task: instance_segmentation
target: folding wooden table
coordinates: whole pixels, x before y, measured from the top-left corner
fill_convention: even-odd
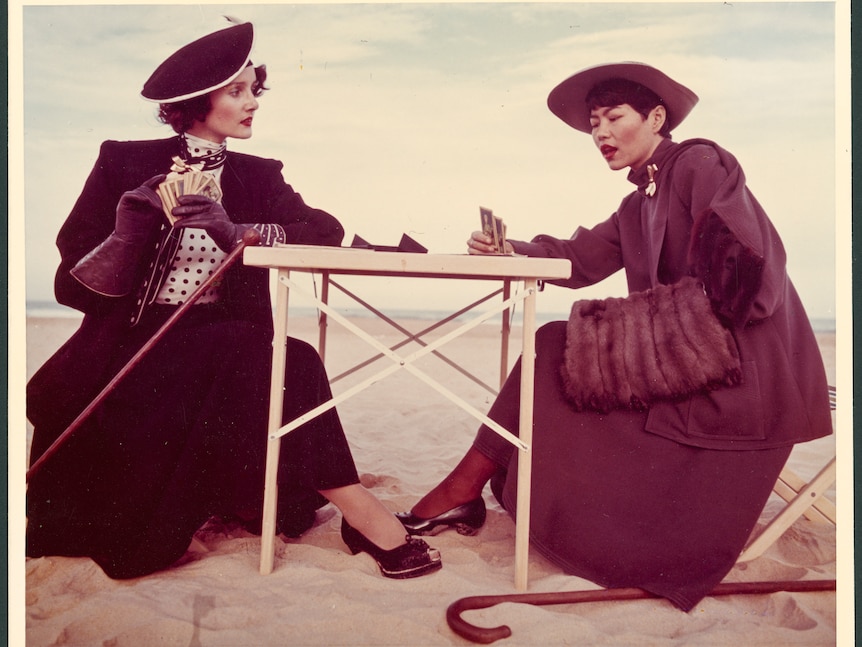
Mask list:
[[[345,248],[291,245],[245,248],[244,264],[277,270],[273,354],[266,462],[260,572],[267,575],[273,569],[277,492],[276,483],[281,437],[387,376],[404,369],[423,381],[509,441],[519,450],[515,552],[515,585],[518,590],[527,590],[531,481],[535,340],[535,302],[539,280],[566,279],[571,272],[570,261],[513,256],[492,256],[387,252]],[[523,289],[513,296],[506,289],[503,299],[453,330],[403,357],[367,333],[336,310],[324,299],[309,293],[291,279],[291,272],[319,273],[327,276],[338,275],[502,281],[507,284],[512,281],[523,282]],[[282,426],[282,399],[288,319],[288,298],[291,291],[307,296],[328,317],[333,319],[393,361],[388,367],[340,393],[311,411]],[[521,388],[519,429],[517,437],[414,365],[415,361],[521,301],[523,305]]]

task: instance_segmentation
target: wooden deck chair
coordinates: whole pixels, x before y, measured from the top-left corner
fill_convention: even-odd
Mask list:
[[[836,459],[834,455],[832,459],[808,482],[785,466],[772,490],[787,503],[763,528],[753,534],[736,563],[748,562],[760,556],[798,519],[802,516],[812,521],[836,524],[836,506],[822,495],[836,483]],[[836,387],[828,386],[831,411],[836,410]]]

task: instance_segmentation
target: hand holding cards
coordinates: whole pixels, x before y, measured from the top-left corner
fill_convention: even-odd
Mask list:
[[[189,166],[179,157],[174,157],[171,171],[157,188],[157,192],[162,202],[164,213],[172,226],[177,220],[171,211],[178,205],[177,198],[182,195],[202,195],[219,202],[223,193],[214,177]]]
[[[501,254],[506,254],[505,244],[506,238],[506,226],[501,218],[494,216],[492,210],[480,206],[480,212],[482,232],[487,236],[492,238],[495,249],[494,253]]]

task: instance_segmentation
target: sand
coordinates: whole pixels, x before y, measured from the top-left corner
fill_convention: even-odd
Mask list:
[[[258,573],[260,538],[234,527],[213,523],[203,528],[181,564],[162,572],[129,581],[112,581],[88,558],[47,557],[26,560],[26,638],[9,644],[133,646],[418,645],[467,645],[445,622],[447,605],[464,596],[515,593],[513,582],[514,525],[486,489],[488,522],[474,538],[447,532],[428,540],[443,553],[444,569],[428,577],[401,581],[383,578],[368,555],[351,556],[339,537],[340,514],[330,505],[319,511],[316,526],[298,540],[276,539],[275,571],[265,576]],[[483,626],[510,625],[513,635],[497,644],[523,645],[658,646],[835,645],[839,640],[835,593],[783,593],[706,599],[687,615],[663,600],[603,602],[561,606],[504,605],[464,614],[466,620]],[[476,425],[470,417],[420,381],[403,372],[371,387],[339,408],[363,482],[394,511],[407,509],[448,471],[471,443]],[[800,519],[764,556],[734,569],[725,581],[825,579],[836,577],[836,528]],[[444,352],[474,368],[481,379],[493,385],[499,377],[499,325],[485,325]],[[27,319],[27,371],[30,375],[73,331],[78,323],[72,319],[38,317]],[[530,558],[530,592],[597,589],[591,582],[565,575],[533,551]],[[375,352],[332,323],[326,352],[330,376]],[[420,364],[483,411],[494,396],[433,357]],[[791,458],[792,467],[807,477],[834,453],[833,437],[797,447]],[[831,381],[835,379],[835,335],[818,335]],[[315,320],[293,316],[291,334],[316,341]],[[392,345],[401,338],[384,325],[360,319],[381,340]],[[336,393],[369,374],[362,372],[334,384]],[[777,498],[768,504],[763,521],[781,504]],[[23,535],[23,520],[13,520],[13,529]],[[420,330],[427,322],[408,322],[410,330]],[[516,358],[518,346],[516,334],[509,355]],[[835,502],[834,488],[826,495]]]

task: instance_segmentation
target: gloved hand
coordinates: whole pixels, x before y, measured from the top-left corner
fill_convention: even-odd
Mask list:
[[[152,234],[158,227],[163,217],[163,212],[161,199],[156,192],[156,188],[167,177],[163,174],[152,177],[136,189],[125,192],[121,197],[116,210],[115,226],[113,234],[126,243],[133,244],[142,244],[147,241]]]
[[[229,252],[235,248],[245,232],[251,225],[238,224],[231,222],[226,212],[221,204],[205,196],[199,195],[184,195],[177,198],[178,206],[173,208],[172,213],[178,219],[174,226],[176,228],[194,227],[205,230],[222,251]]]
[[[92,290],[102,295],[114,297],[124,296],[131,292],[139,267],[139,262],[149,242],[155,238],[161,221],[164,217],[161,200],[154,190],[164,179],[166,175],[157,175],[135,189],[124,193],[121,197],[116,210],[114,231],[99,245],[77,263],[70,271],[73,277]]]

